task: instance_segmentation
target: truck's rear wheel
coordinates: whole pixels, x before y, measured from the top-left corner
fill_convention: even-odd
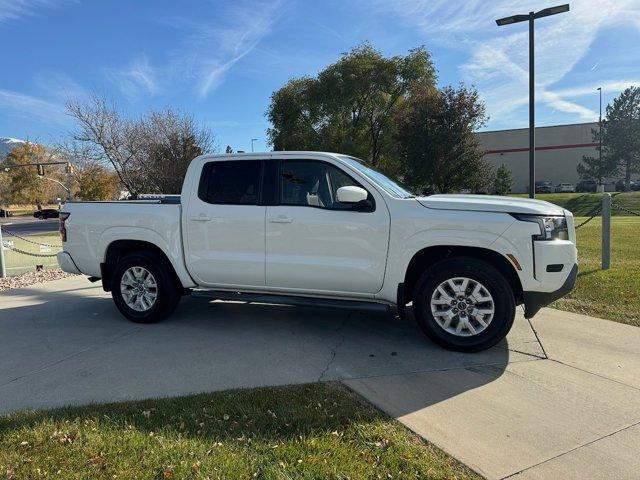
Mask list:
[[[180,299],[180,292],[172,271],[163,258],[152,252],[135,252],[122,257],[118,262],[111,278],[111,290],[113,299],[120,312],[131,321],[139,323],[150,323],[158,321],[170,315],[175,309]]]
[[[487,349],[502,340],[510,330],[515,316],[515,301],[512,288],[502,274],[488,263],[472,258],[460,258],[445,259],[433,265],[423,273],[416,285],[413,298],[414,313],[419,326],[428,337],[445,348],[458,351],[473,352]]]

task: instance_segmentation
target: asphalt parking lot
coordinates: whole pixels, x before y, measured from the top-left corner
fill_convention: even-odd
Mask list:
[[[488,478],[635,478],[640,466],[636,453],[640,432],[640,329],[545,308],[531,324],[519,315],[511,333],[501,345],[476,355],[444,351],[424,338],[413,322],[381,313],[216,301],[186,297],[173,317],[156,325],[131,324],[118,314],[108,294],[84,277],[73,277],[0,293],[0,414],[15,410],[176,395],[233,388],[339,380],[397,419]]]
[[[0,216],[0,227],[4,228],[20,235],[28,235],[41,233],[56,232],[58,231],[59,221],[56,219],[38,220],[31,217],[15,217],[1,218]]]

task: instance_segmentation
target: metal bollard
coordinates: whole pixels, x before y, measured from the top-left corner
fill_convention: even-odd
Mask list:
[[[6,276],[6,271],[4,253],[4,246],[2,236],[2,229],[0,226],[0,278],[5,278]]]
[[[610,268],[611,256],[611,248],[610,244],[611,234],[611,193],[604,193],[602,201],[602,262],[601,269],[606,270]]]

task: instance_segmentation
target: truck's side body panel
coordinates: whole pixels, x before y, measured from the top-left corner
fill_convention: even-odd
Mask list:
[[[266,236],[266,283],[268,287],[303,290],[312,293],[340,292],[344,294],[373,295],[381,289],[384,280],[389,240],[390,215],[384,198],[373,185],[353,172],[346,171],[342,165],[330,156],[319,157],[281,153],[273,153],[273,158],[282,159],[281,167],[283,171],[276,181],[280,185],[284,176],[292,174],[292,169],[326,172],[320,176],[330,177],[334,168],[344,173],[343,181],[352,182],[368,192],[375,206],[374,211],[357,211],[345,209],[332,209],[333,195],[330,189],[324,193],[326,198],[313,201],[313,205],[296,205],[284,204],[267,207]],[[303,178],[293,178],[289,182],[304,182]]]
[[[71,253],[73,260],[81,272],[87,275],[101,277],[100,264],[105,261],[107,249],[112,242],[119,240],[133,240],[149,242],[162,250],[170,261],[184,288],[194,287],[195,283],[187,271],[182,257],[182,240],[180,224],[180,204],[160,204],[156,202],[83,202],[66,204],[64,210],[71,214],[66,222],[67,240],[64,247],[66,251]]]
[[[205,156],[193,161],[186,177],[182,190],[183,212],[181,223],[184,237],[185,261],[189,271],[199,286],[206,288],[235,288],[239,286],[262,289],[265,285],[265,221],[266,207],[258,204],[258,191],[251,192],[255,197],[254,204],[219,204],[207,202],[206,191],[198,192],[202,188],[207,189],[209,178],[204,178],[204,185],[201,185],[201,177],[215,177],[217,172],[204,168],[213,161]],[[270,157],[263,154],[254,156],[244,155],[243,160],[248,165],[256,165]],[[236,179],[232,178],[225,181],[230,184]],[[221,183],[225,182],[224,178],[217,180]],[[232,172],[235,176],[241,172]]]
[[[267,253],[266,262],[267,284],[272,287],[301,288],[311,291],[335,291],[373,294],[380,290],[384,277],[388,241],[389,223],[386,209],[366,214],[348,211],[334,211],[308,207],[279,206],[267,208]]]
[[[184,230],[184,238],[185,258],[188,269],[196,282],[203,287],[229,285],[265,286],[265,243],[264,232],[265,206],[210,205],[200,201],[193,202],[186,219],[187,226]],[[206,219],[202,219],[203,214]]]
[[[499,214],[484,212],[468,212],[460,211],[428,210],[424,218],[416,219],[415,214],[416,199],[394,199],[389,202],[392,221],[387,273],[383,288],[376,297],[389,301],[396,298],[398,284],[403,282],[409,264],[416,253],[426,248],[437,246],[459,246],[492,249],[491,246],[496,240],[515,220],[507,214]]]

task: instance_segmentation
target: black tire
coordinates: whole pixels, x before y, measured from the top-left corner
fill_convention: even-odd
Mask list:
[[[121,313],[130,320],[137,323],[154,323],[167,317],[176,309],[181,297],[181,287],[178,283],[172,270],[164,258],[153,252],[142,251],[129,254],[121,258],[118,262],[111,278],[111,291],[114,302]],[[132,267],[142,267],[150,272],[155,278],[157,285],[157,296],[155,302],[149,309],[143,312],[137,311],[127,305],[121,292],[120,282],[126,271]]]
[[[464,352],[477,352],[492,347],[503,339],[512,327],[515,315],[515,302],[513,290],[509,283],[499,271],[488,263],[474,258],[463,257],[441,260],[426,270],[419,279],[413,292],[413,305],[414,315],[419,326],[427,337],[446,349]],[[466,277],[479,282],[487,289],[493,298],[494,310],[493,318],[486,328],[478,334],[469,336],[459,336],[448,332],[437,323],[431,311],[431,299],[434,292],[441,283],[455,277]]]

